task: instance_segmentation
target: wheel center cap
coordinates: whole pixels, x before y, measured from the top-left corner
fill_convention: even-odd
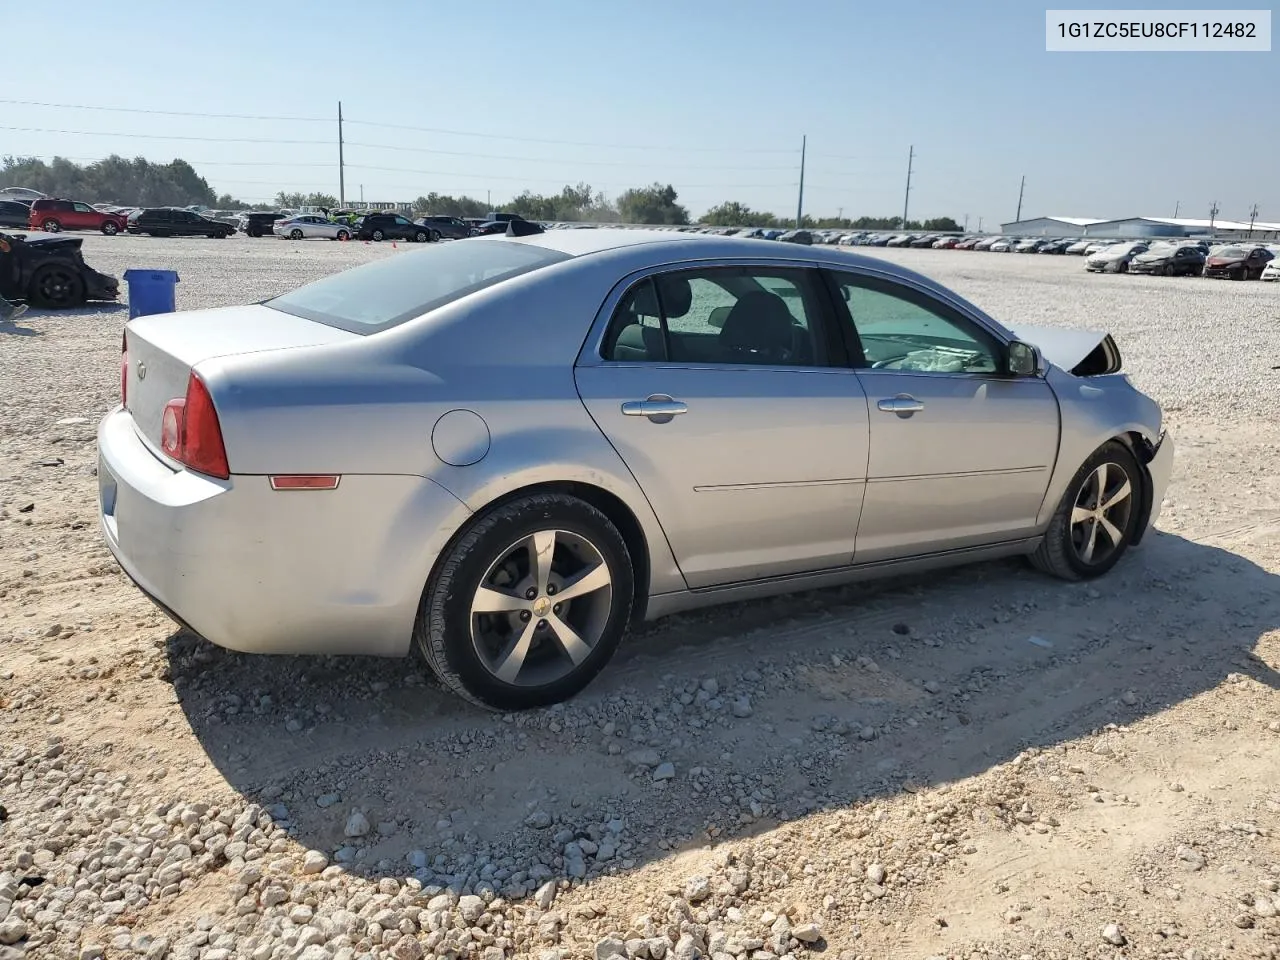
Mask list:
[[[531,608],[534,615],[540,618],[546,617],[552,608],[551,600],[545,596],[539,596],[533,603]]]

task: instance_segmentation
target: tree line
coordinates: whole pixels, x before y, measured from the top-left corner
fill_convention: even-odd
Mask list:
[[[253,206],[226,194],[219,195],[189,163],[180,159],[162,163],[113,155],[102,160],[82,165],[57,156],[49,163],[39,159],[5,156],[0,161],[0,184],[33,188],[52,196],[136,206],[200,206],[231,210],[249,209]],[[624,191],[614,199],[582,182],[564,187],[559,193],[543,195],[526,190],[497,208],[531,220],[668,225],[686,225],[692,223],[688,208],[678,202],[678,193],[671,184],[654,183]],[[948,217],[905,223],[898,217],[817,218],[804,215],[801,227],[876,230],[960,231],[959,223]],[[795,227],[795,219],[753,209],[737,201],[727,201],[709,209],[697,222],[708,225],[744,227]],[[432,192],[413,201],[415,213],[474,218],[483,217],[494,208],[489,202],[466,196],[442,195]],[[278,207],[292,209],[308,206],[330,210],[338,208],[338,198],[329,194],[280,191],[273,200]]]

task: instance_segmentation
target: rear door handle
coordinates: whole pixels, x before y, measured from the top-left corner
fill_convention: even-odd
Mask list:
[[[626,416],[648,417],[652,423],[668,423],[674,416],[686,413],[688,409],[686,403],[674,399],[667,395],[655,394],[642,401],[626,401],[621,404],[621,413]]]
[[[895,397],[882,399],[877,402],[877,408],[883,412],[894,413],[901,418],[907,418],[924,409],[924,403],[907,394],[900,394]]]

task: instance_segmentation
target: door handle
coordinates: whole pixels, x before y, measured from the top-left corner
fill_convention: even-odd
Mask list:
[[[924,403],[907,394],[900,394],[895,397],[882,399],[877,402],[877,407],[880,411],[894,413],[901,418],[907,418],[924,409]]]
[[[669,396],[660,394],[654,394],[642,401],[627,401],[622,403],[621,412],[626,416],[640,416],[649,418],[651,422],[661,423],[669,422],[674,416],[686,413],[688,409],[686,404],[682,401],[675,400]]]

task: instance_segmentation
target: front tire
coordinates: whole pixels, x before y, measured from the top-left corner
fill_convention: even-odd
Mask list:
[[[1032,563],[1041,571],[1065,580],[1091,579],[1105,574],[1118,562],[1132,541],[1140,515],[1142,473],[1131,451],[1119,441],[1110,441],[1098,449],[1079,469],[1064,494],[1041,544],[1031,556]]]
[[[567,495],[544,492],[506,503],[478,517],[444,554],[423,593],[414,630],[414,640],[433,671],[447,687],[472,702],[495,710],[521,710],[562,702],[585,688],[611,658],[627,629],[634,598],[634,568],[624,540],[608,517],[591,505]]]
[[[105,221],[101,227],[101,232],[107,236],[113,236],[119,233],[119,227],[114,221]]]
[[[420,243],[424,243],[429,242],[430,237],[429,234],[423,231],[417,231],[413,237],[413,242]]]
[[[298,229],[293,229],[289,235],[290,239],[297,241],[303,239],[303,235],[302,231]]]
[[[60,232],[62,228],[60,222],[55,219],[50,218],[43,221],[42,226],[43,231],[53,233]]]
[[[350,235],[348,231],[344,230],[339,230],[336,235],[336,241],[344,242],[348,240]]]

